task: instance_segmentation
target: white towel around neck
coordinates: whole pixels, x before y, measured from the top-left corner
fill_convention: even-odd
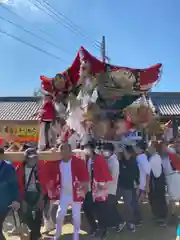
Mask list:
[[[160,177],[160,176],[162,172],[162,160],[159,154],[156,153],[152,155],[149,160],[151,167],[151,169],[153,173],[156,178]]]

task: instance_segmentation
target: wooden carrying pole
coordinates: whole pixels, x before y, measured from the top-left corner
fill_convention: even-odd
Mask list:
[[[61,159],[61,153],[58,151],[53,150],[51,151],[41,151],[37,152],[38,154],[38,158],[39,160],[50,161],[57,161]],[[5,152],[4,154],[0,154],[0,161],[3,160],[7,160],[11,162],[20,162],[24,161],[24,152]],[[74,155],[76,155],[81,158],[84,159],[85,155],[85,153],[84,151],[79,149],[76,149],[72,151]]]
[[[40,160],[49,161],[57,161],[61,159],[61,152],[54,149],[53,150],[45,151],[39,151],[37,152],[39,161]],[[0,161],[3,160],[7,160],[13,162],[20,162],[24,161],[24,152],[5,152],[4,154],[0,154]],[[105,142],[112,142],[115,147],[116,152],[122,152],[123,146],[125,145],[129,145],[134,146],[136,142],[135,140],[140,140],[141,138],[140,139],[137,135],[135,138],[125,139],[121,141],[108,141],[108,140]],[[81,159],[85,159],[85,153],[83,150],[79,149],[74,149],[72,152],[73,154],[81,158]]]
[[[5,160],[13,162],[20,162],[24,161],[24,152],[5,152],[4,154],[0,154],[0,160]],[[60,152],[46,151],[40,151],[39,153],[38,151],[38,156],[39,160],[51,161],[55,161],[60,159]]]

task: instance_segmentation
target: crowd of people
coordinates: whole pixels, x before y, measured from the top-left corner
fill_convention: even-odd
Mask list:
[[[57,240],[61,237],[63,222],[69,205],[72,205],[72,214],[74,229],[73,240],[78,240],[81,221],[81,210],[83,209],[90,229],[89,233],[92,237],[98,234],[102,240],[108,238],[108,227],[114,227],[119,234],[127,226],[130,231],[135,232],[137,225],[141,225],[143,221],[141,213],[140,202],[147,196],[157,222],[162,226],[166,225],[167,207],[165,196],[166,177],[175,173],[175,166],[171,164],[172,160],[167,147],[162,143],[153,142],[148,146],[136,136],[135,145],[127,141],[129,134],[136,133],[153,121],[156,114],[149,103],[147,93],[160,76],[162,64],[158,64],[145,69],[133,69],[111,65],[99,60],[93,56],[81,46],[73,63],[68,69],[52,78],[40,76],[41,82],[42,104],[38,111],[32,115],[33,119],[39,119],[38,143],[34,145],[13,143],[0,149],[0,192],[2,196],[0,203],[0,240],[3,239],[3,223],[10,212],[18,214],[20,222],[28,226],[31,240],[37,240],[41,238],[41,227],[43,222],[53,229],[54,225],[50,216],[54,201],[58,201],[58,208],[56,216],[56,232],[53,240]],[[124,217],[118,207],[118,201],[123,198],[126,215]],[[21,157],[24,152],[23,161],[15,162],[15,156]],[[169,184],[168,189],[174,190],[174,184]],[[49,161],[40,156],[50,156]],[[19,133],[10,133],[10,138]],[[176,141],[177,153],[179,148]],[[7,130],[4,135],[9,135]],[[75,154],[74,149],[79,149]],[[18,156],[17,152],[21,152]]]
[[[83,210],[90,228],[89,234],[91,237],[98,235],[104,240],[108,238],[108,228],[113,227],[118,234],[126,227],[132,232],[136,232],[136,227],[143,225],[143,220],[141,212],[141,201],[148,197],[153,219],[160,226],[165,227],[167,223],[168,207],[173,219],[176,219],[176,209],[175,202],[180,200],[180,193],[178,189],[178,166],[172,161],[171,154],[172,150],[180,153],[180,141],[178,138],[171,147],[166,143],[162,141],[154,141],[147,143],[141,140],[136,142],[136,145],[127,145],[123,147],[121,152],[116,152],[114,146],[111,142],[106,142],[99,147],[93,139],[89,139],[81,142],[79,146],[84,153],[85,157],[83,160],[74,155],[72,151],[71,145],[67,142],[62,143],[59,147],[59,161],[46,161],[38,160],[38,154],[37,149],[28,146],[24,146],[24,162],[10,164],[12,163],[4,160],[0,161],[0,191],[2,196],[0,203],[0,239],[6,239],[3,235],[3,224],[8,214],[12,211],[17,212],[21,223],[26,224],[30,231],[30,240],[36,240],[41,239],[41,229],[43,222],[46,226],[46,230],[50,231],[56,228],[56,233],[53,239],[58,240],[62,233],[63,222],[67,212],[68,206],[72,205],[72,216],[74,228],[74,240],[78,240],[81,221],[81,210]],[[51,214],[53,203],[58,199],[58,208],[56,216],[56,225],[52,222]],[[123,197],[125,215],[122,214],[118,207],[118,201]],[[1,154],[3,154],[4,149],[1,149]]]

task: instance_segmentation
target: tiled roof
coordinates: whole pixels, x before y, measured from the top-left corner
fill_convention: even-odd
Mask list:
[[[37,117],[32,117],[32,115],[38,111],[41,105],[39,97],[0,97],[0,120],[37,120]]]
[[[38,111],[41,105],[39,97],[0,97],[0,120],[37,120],[36,116],[35,118],[31,116]],[[174,115],[175,116],[180,115],[180,93],[172,92],[150,92],[149,95],[149,101],[150,105],[154,106],[156,110],[160,115],[165,116],[170,116]],[[138,98],[137,102],[140,100]]]
[[[155,106],[156,110],[160,115],[165,116],[175,116],[180,115],[180,93],[176,92],[150,92],[149,95],[154,106]]]

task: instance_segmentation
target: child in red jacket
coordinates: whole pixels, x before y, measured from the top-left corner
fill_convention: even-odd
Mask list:
[[[52,123],[54,122],[55,118],[55,109],[54,105],[53,98],[50,94],[48,94],[44,96],[43,104],[39,112],[40,124],[40,128],[39,145],[39,149],[44,150],[51,148],[51,137]]]

